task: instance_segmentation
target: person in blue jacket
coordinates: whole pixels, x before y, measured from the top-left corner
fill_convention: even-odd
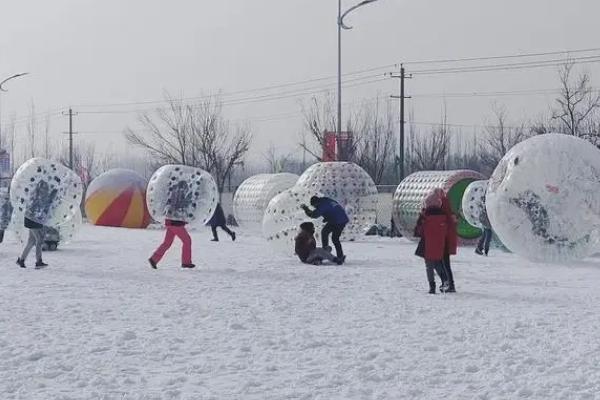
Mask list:
[[[308,217],[315,218],[323,217],[325,224],[321,232],[322,248],[328,248],[329,238],[330,234],[336,251],[336,256],[335,261],[338,265],[342,265],[345,261],[345,257],[340,240],[340,237],[349,219],[344,209],[339,203],[332,199],[327,197],[312,196],[310,200],[311,206],[315,207],[312,211],[306,204],[301,206]]]
[[[211,227],[213,237],[212,241],[218,242],[219,240],[217,230],[217,228],[221,228],[224,231],[231,237],[232,241],[236,241],[236,233],[228,228],[226,224],[226,218],[224,212],[220,203],[218,203],[214,213],[210,220],[206,224]]]

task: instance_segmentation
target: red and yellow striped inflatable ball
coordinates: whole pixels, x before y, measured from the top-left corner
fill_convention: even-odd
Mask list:
[[[88,219],[93,225],[129,228],[146,228],[152,220],[146,205],[146,180],[135,172],[127,169],[112,169],[102,174],[92,181],[88,188],[85,201],[85,210]]]

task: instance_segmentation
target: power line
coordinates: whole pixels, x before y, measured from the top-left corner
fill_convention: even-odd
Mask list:
[[[527,53],[493,56],[473,57],[442,59],[438,59],[415,61],[408,61],[403,64],[411,64],[415,65],[420,64],[438,64],[460,62],[465,62],[480,61],[491,60],[506,59],[535,57],[556,55],[563,54],[573,54],[600,51],[600,48],[589,48],[587,49],[582,49],[558,51],[547,52]]]

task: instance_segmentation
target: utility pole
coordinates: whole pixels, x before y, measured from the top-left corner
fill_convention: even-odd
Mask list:
[[[68,113],[63,113],[63,115],[68,115],[69,119],[69,130],[70,131],[66,132],[69,136],[69,167],[72,171],[73,169],[73,134],[74,136],[73,127],[73,116],[78,114],[77,113],[73,113],[72,108],[69,108]]]
[[[400,96],[391,96],[391,98],[398,99],[400,100],[400,124],[399,129],[400,133],[399,138],[399,153],[396,161],[397,165],[397,170],[398,180],[401,181],[405,178],[405,122],[405,99],[412,98],[405,95],[405,79],[413,77],[411,75],[407,76],[403,65],[401,63],[400,74],[391,74],[391,78],[400,78]]]

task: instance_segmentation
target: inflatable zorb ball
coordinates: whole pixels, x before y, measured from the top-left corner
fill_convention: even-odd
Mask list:
[[[71,243],[83,224],[83,218],[80,210],[78,210],[74,216],[60,225],[52,227],[43,227],[44,239],[44,250],[56,250],[59,244],[64,245]],[[15,212],[10,224],[9,229],[13,233],[16,240],[23,244],[28,241],[29,233],[28,229],[24,225],[24,215],[21,213]]]
[[[0,188],[0,231],[3,231],[7,229],[10,223],[13,209],[10,201],[10,197],[7,188]]]
[[[323,162],[312,165],[299,178],[297,186],[315,194],[320,193],[324,196],[335,200],[344,207],[350,220],[343,233],[343,238],[352,239],[364,235],[376,222],[378,199],[378,191],[373,181],[367,172],[357,165],[349,162]]]
[[[93,225],[130,228],[146,228],[152,220],[146,205],[146,180],[134,171],[126,169],[112,169],[102,174],[93,180],[86,191],[85,208],[87,218]]]
[[[147,206],[153,219],[163,223],[166,219],[190,223],[198,222],[205,223],[212,215],[218,202],[218,189],[213,177],[207,172],[201,169],[182,165],[165,165],[157,170],[150,179],[146,193]]]
[[[571,136],[559,134],[544,134],[529,139],[516,145],[502,159],[491,177],[486,197],[486,206],[491,223],[500,240],[513,252],[533,261],[557,262],[579,259],[598,251],[600,242],[600,151],[587,141]]]
[[[486,210],[485,199],[488,183],[487,179],[480,181],[475,181],[468,185],[463,195],[462,204],[462,210],[465,220],[471,225],[481,229],[490,228],[490,225]]]
[[[295,237],[299,232],[300,224],[304,222],[313,222],[315,225],[315,237],[320,241],[320,231],[322,227],[320,220],[314,220],[307,216],[300,206],[310,204],[310,198],[317,193],[295,186],[275,196],[269,203],[265,211],[262,225],[263,227],[263,235],[269,244],[281,254],[294,255],[295,251]]]
[[[277,174],[260,174],[251,177],[242,182],[236,191],[233,201],[233,209],[236,222],[242,227],[253,229],[261,229],[265,211],[271,199],[282,192],[294,186],[299,178],[298,175],[287,173],[281,173]]]
[[[462,200],[466,189],[472,182],[484,179],[483,175],[475,171],[469,170],[456,170],[454,171],[422,171],[413,173],[404,179],[397,188],[393,198],[392,214],[396,226],[403,236],[414,240],[414,230],[425,199],[434,189],[441,188],[446,193],[452,210],[458,218],[457,233],[461,242],[467,243],[481,236],[481,230],[468,223],[462,216]]]
[[[79,209],[82,197],[83,186],[80,178],[71,170],[59,163],[41,158],[33,158],[21,165],[13,177],[11,184],[11,202],[15,212],[39,224],[49,227],[56,227],[71,219]]]

